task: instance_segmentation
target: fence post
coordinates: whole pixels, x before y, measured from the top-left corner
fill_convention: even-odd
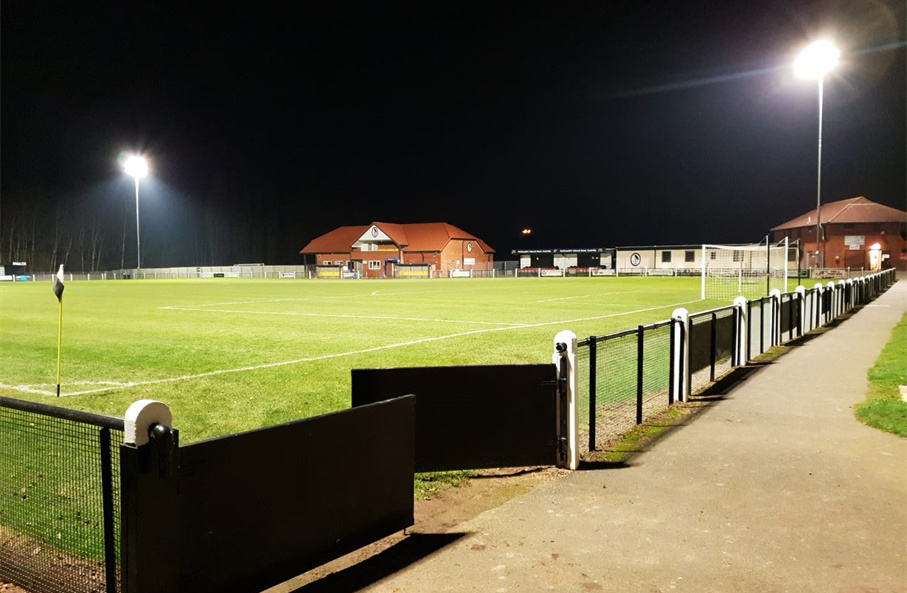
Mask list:
[[[558,466],[573,470],[577,469],[579,463],[577,442],[578,438],[577,428],[576,399],[578,388],[576,365],[577,337],[573,331],[563,330],[554,336],[554,351],[552,355],[552,362],[560,369],[562,365],[566,365],[566,384],[565,389],[558,389],[559,397],[565,397],[567,401],[560,401],[557,406],[559,441],[564,443],[563,455],[559,455]]]
[[[597,439],[596,430],[597,419],[596,415],[597,409],[596,395],[597,385],[597,340],[596,336],[590,336],[588,340],[589,344],[589,424],[588,428],[589,434],[589,450],[592,451],[596,450]]]
[[[815,293],[815,324],[813,329],[817,329],[823,325],[822,320],[822,313],[824,306],[824,296],[823,298],[824,286],[820,283],[815,284],[813,289]]]
[[[737,311],[736,336],[733,361],[735,366],[745,365],[748,362],[747,357],[746,346],[749,338],[747,329],[748,327],[748,313],[747,300],[744,296],[739,296],[734,299],[733,304]]]
[[[771,320],[770,324],[771,330],[770,347],[777,346],[780,342],[780,330],[781,326],[780,319],[780,296],[781,294],[779,289],[772,289],[769,294],[770,302]]]
[[[644,378],[643,374],[644,356],[644,327],[640,324],[637,329],[637,360],[636,395],[636,425],[641,424],[643,419],[643,382]]]
[[[829,298],[830,302],[829,307],[830,317],[825,321],[829,322],[837,317],[837,295],[836,286],[834,281],[829,281],[827,284],[827,288],[830,293]]]
[[[683,307],[673,310],[671,317],[674,321],[679,331],[674,332],[675,345],[673,349],[674,357],[671,363],[674,369],[674,401],[679,402],[687,401],[690,387],[689,366],[689,311]]]
[[[807,331],[806,326],[806,316],[804,315],[806,300],[806,291],[804,286],[798,285],[796,288],[796,294],[798,295],[797,316],[797,323],[798,337],[803,335]]]
[[[677,380],[674,362],[676,356],[675,351],[675,346],[676,340],[675,335],[677,331],[676,326],[677,325],[676,321],[672,318],[669,324],[669,378],[668,405],[670,406],[674,404],[674,400],[675,384]]]
[[[125,414],[124,444],[120,447],[121,481],[121,592],[126,593],[177,593],[182,585],[178,581],[180,551],[171,528],[179,513],[177,498],[178,485],[176,478],[178,443],[178,432],[171,428],[172,415],[165,404],[151,400],[140,400],[130,405]]]

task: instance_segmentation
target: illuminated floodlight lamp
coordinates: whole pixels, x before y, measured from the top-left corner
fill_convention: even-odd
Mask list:
[[[820,79],[833,70],[840,60],[840,50],[827,40],[819,40],[811,44],[801,51],[794,63],[794,71],[799,78],[808,79]]]
[[[130,155],[124,160],[123,167],[124,171],[129,175],[137,179],[146,176],[148,173],[149,167],[146,159],[138,155]]]
[[[528,228],[525,228],[520,232],[524,235],[530,235],[532,232],[532,230]]]

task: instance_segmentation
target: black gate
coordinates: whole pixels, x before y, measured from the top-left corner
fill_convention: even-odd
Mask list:
[[[137,448],[127,445],[120,448],[124,480],[123,524],[125,536],[123,590],[127,593],[221,593],[262,590],[413,524],[413,471],[414,397],[403,398],[179,447],[176,431],[155,432],[150,443]]]
[[[352,403],[354,407],[408,394],[417,395],[416,422],[415,464],[417,472],[536,465],[555,465],[557,458],[556,366],[552,364],[516,365],[367,369],[352,369]]]

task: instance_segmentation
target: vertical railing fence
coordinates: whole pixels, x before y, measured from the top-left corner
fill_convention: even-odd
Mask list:
[[[0,581],[14,582],[32,593],[116,593],[119,581],[120,479],[118,447],[123,441],[124,420],[0,397]]]
[[[577,409],[580,451],[597,450],[605,443],[667,407],[671,403],[674,374],[671,365],[674,344],[675,320],[668,320],[607,335],[589,337],[578,342],[577,358],[578,388]]]
[[[673,404],[676,392],[680,401],[713,382],[732,369],[757,358],[774,347],[795,340],[807,332],[825,325],[846,312],[873,299],[897,280],[894,271],[889,270],[871,276],[838,282],[818,283],[811,289],[800,287],[796,292],[780,293],[774,290],[772,295],[721,308],[686,315],[686,322],[674,319],[600,336],[591,336],[577,343],[577,410],[580,452],[594,451],[601,448],[647,418]],[[681,377],[676,369],[684,369]]]

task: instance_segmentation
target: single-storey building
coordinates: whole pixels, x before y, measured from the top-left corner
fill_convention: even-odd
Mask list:
[[[907,212],[871,201],[864,196],[821,204],[819,221],[824,237],[820,237],[817,263],[816,213],[814,209],[771,229],[773,240],[777,242],[786,236],[792,244],[799,239],[800,264],[804,268],[875,269],[894,268],[907,271]]]
[[[343,226],[311,240],[299,253],[314,256],[316,265],[343,267],[361,277],[372,278],[409,276],[416,277],[434,276],[438,272],[492,270],[494,250],[483,241],[455,226],[444,222],[426,223],[393,223],[373,222],[369,225]]]

